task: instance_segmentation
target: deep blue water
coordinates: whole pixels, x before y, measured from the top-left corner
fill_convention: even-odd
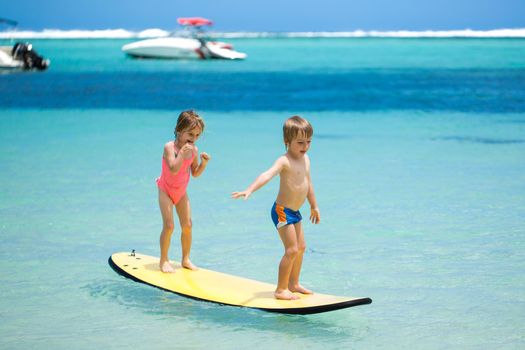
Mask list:
[[[402,110],[481,112],[512,113],[525,111],[525,69],[358,69],[340,74],[318,72],[314,73],[289,72],[204,72],[179,70],[174,72],[130,72],[56,73],[51,71],[43,74],[23,74],[0,77],[0,105],[11,108],[80,108],[183,109],[189,107],[219,111],[240,110],[310,110],[314,111],[333,110],[355,111]]]

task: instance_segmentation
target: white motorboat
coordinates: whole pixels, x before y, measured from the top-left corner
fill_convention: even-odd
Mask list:
[[[44,70],[48,68],[50,61],[37,54],[35,50],[33,50],[32,45],[28,43],[22,43],[18,42],[12,46],[0,46],[0,69],[5,70]]]
[[[4,71],[17,70],[43,70],[47,69],[50,63],[49,59],[45,59],[35,51],[30,43],[24,43],[18,42],[13,45],[0,46],[0,70]],[[10,26],[16,26],[17,22],[5,19],[0,19],[0,23],[4,23]]]
[[[146,58],[187,59],[243,59],[247,57],[246,54],[234,50],[232,45],[222,42],[207,40],[204,36],[201,27],[207,25],[211,25],[212,21],[202,18],[197,17],[195,18],[179,18],[177,22],[187,28],[185,32],[170,36],[143,40],[125,45],[121,48],[125,53],[133,57]]]

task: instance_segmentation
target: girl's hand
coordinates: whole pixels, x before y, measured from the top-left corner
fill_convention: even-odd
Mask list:
[[[211,158],[206,152],[202,152],[200,155],[201,163],[202,163],[206,164]]]
[[[245,199],[246,201],[251,194],[251,192],[247,191],[244,191],[240,192],[232,192],[231,198],[236,199],[243,197],[244,197],[244,201]]]
[[[311,208],[310,219],[311,222],[315,224],[321,223],[320,222],[320,213],[319,208],[315,207],[317,208]]]
[[[183,146],[182,146],[179,153],[182,155],[183,159],[191,159],[191,158],[193,155],[194,150],[194,146],[190,144],[187,143]]]

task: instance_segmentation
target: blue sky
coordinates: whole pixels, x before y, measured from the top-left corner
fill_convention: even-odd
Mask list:
[[[147,1],[127,0],[31,0],[2,0],[0,17],[18,20],[20,28],[36,30],[46,29],[111,29],[122,28],[132,30],[155,28],[170,30],[176,27],[176,17],[201,16],[215,21],[214,30],[221,31],[350,31],[359,29],[366,30],[426,30],[471,29],[482,30],[506,28],[525,28],[525,0],[346,0],[267,0],[263,1],[237,0],[151,0]]]

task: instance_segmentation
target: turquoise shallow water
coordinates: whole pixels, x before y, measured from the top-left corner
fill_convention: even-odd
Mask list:
[[[137,91],[136,99],[157,101],[163,108],[124,108],[108,94],[105,101],[96,91],[84,97],[99,102],[90,107],[78,97],[79,108],[69,108],[45,94],[25,108],[14,93],[6,100],[6,83],[19,82],[19,93],[28,79],[44,85],[59,76],[73,80],[92,74],[87,86],[98,86],[101,71],[108,70],[102,81],[112,75],[112,60],[124,60],[114,70],[151,77],[174,70],[179,77],[198,67],[220,76],[233,77],[236,68],[251,73],[243,78],[271,71],[288,76],[293,69],[289,59],[280,64],[253,54],[274,46],[273,40],[243,41],[254,58],[244,62],[162,62],[160,68],[149,61],[129,61],[114,52],[112,41],[92,41],[91,45],[106,45],[97,67],[57,62],[46,74],[0,76],[3,97],[0,115],[0,282],[1,347],[10,349],[41,348],[207,348],[230,349],[250,345],[259,348],[295,347],[332,349],[407,348],[436,349],[523,348],[525,341],[522,325],[525,321],[525,225],[525,110],[519,93],[508,101],[505,94],[523,89],[522,63],[507,50],[523,50],[522,41],[466,41],[466,47],[479,45],[482,52],[495,50],[493,61],[483,55],[461,63],[454,70],[473,64],[491,85],[497,80],[504,94],[492,95],[493,103],[511,103],[511,108],[466,109],[460,104],[433,104],[426,108],[396,103],[383,104],[381,108],[354,108],[345,103],[332,110],[316,108],[316,101],[300,102],[297,108],[272,110],[270,88],[245,97],[266,106],[263,111],[240,98],[237,109],[200,108],[208,126],[198,146],[213,157],[205,174],[189,184],[194,226],[193,261],[204,267],[273,283],[282,248],[267,214],[278,190],[275,179],[246,202],[230,200],[230,192],[244,188],[283,151],[280,132],[283,119],[297,113],[311,120],[316,132],[311,150],[312,175],[322,215],[321,225],[306,224],[307,249],[302,276],[304,284],[321,293],[372,297],[371,305],[311,316],[287,316],[222,306],[190,300],[124,279],[110,269],[106,260],[112,252],[133,249],[156,255],[161,223],[154,180],[159,175],[162,146],[170,137],[178,110],[170,110],[161,97],[148,90]],[[372,75],[390,67],[389,60],[365,52],[360,53]],[[446,59],[416,51],[415,65],[440,70]],[[53,45],[79,52],[67,45],[85,47],[90,41],[41,41],[49,56]],[[461,94],[465,85],[447,86],[431,77],[435,90]],[[338,82],[338,69],[352,73],[355,63],[341,63],[325,73]],[[315,52],[313,40],[289,41],[300,52]],[[205,96],[200,90],[191,98],[199,105],[218,98],[218,89]],[[470,81],[481,94],[467,97],[483,105],[485,86],[477,79]],[[394,45],[393,51],[411,51],[400,41],[372,41],[377,45]],[[309,62],[309,55],[297,63],[321,70],[332,64]],[[446,45],[446,41],[420,42],[435,54],[434,45]],[[393,98],[384,84],[375,91],[385,99]],[[452,39],[447,52],[467,50]],[[179,258],[178,239],[172,241],[172,257]],[[416,96],[432,101],[415,85]],[[397,76],[407,77],[408,62]],[[320,44],[341,48],[340,41]],[[234,107],[236,95],[224,103]],[[121,90],[124,99],[133,88]]]

